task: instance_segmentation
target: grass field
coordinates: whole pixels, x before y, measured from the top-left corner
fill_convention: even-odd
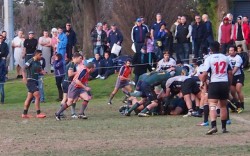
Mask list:
[[[140,118],[136,116],[126,117],[119,115],[118,108],[122,105],[121,101],[122,97],[120,92],[115,98],[112,106],[107,105],[108,96],[113,89],[116,77],[112,76],[107,80],[99,80],[91,81],[90,84],[94,98],[90,103],[86,113],[90,118],[87,120],[74,120],[69,118],[70,111],[67,111],[68,118],[59,122],[55,120],[54,114],[59,107],[59,103],[55,101],[57,94],[55,83],[53,76],[46,76],[45,81],[46,104],[41,104],[41,110],[47,114],[47,119],[39,119],[33,118],[28,120],[20,118],[23,108],[23,103],[26,96],[26,90],[25,86],[21,81],[13,80],[8,81],[5,87],[6,95],[5,104],[0,106],[0,155],[29,155],[27,156],[42,155],[108,155],[185,155],[250,155],[250,107],[248,97],[250,94],[249,74],[247,72],[244,91],[246,99],[246,110],[241,114],[231,114],[232,124],[228,126],[229,134],[222,134],[219,129],[218,133],[212,136],[206,136],[205,133],[209,127],[198,127],[194,125],[203,120],[200,118],[184,118],[180,116],[155,116],[147,118]],[[35,115],[34,107],[32,104],[29,113]]]

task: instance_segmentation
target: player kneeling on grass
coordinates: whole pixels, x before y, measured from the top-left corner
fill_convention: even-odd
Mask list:
[[[122,88],[123,93],[125,93],[127,98],[128,97],[129,97],[129,94],[132,90],[132,88],[130,84],[130,80],[131,72],[132,70],[130,66],[131,62],[132,61],[128,59],[127,61],[126,59],[125,65],[123,65],[120,69],[116,83],[115,87],[113,91],[110,96],[108,103],[108,104],[112,104],[112,100],[113,98],[120,88]],[[126,98],[124,99],[125,101],[126,99]]]
[[[23,70],[23,80],[26,84],[28,91],[27,97],[24,104],[24,110],[22,116],[22,118],[29,118],[32,116],[28,115],[28,110],[33,97],[34,95],[35,99],[35,105],[37,113],[36,117],[39,118],[45,118],[46,116],[45,114],[41,113],[40,108],[40,95],[38,85],[38,76],[41,74],[45,74],[45,71],[43,71],[41,65],[40,61],[42,57],[42,51],[40,50],[36,50],[34,54],[34,57],[27,61]]]
[[[84,100],[82,104],[78,118],[83,119],[87,119],[87,116],[85,116],[84,112],[87,107],[88,103],[91,98],[91,96],[89,93],[91,89],[91,88],[87,86],[89,75],[90,73],[94,71],[95,67],[93,63],[91,62],[90,62],[84,67],[87,67],[77,72],[77,73],[74,77],[73,81],[72,82],[69,86],[68,91],[68,96],[67,103],[61,106],[60,110],[56,113],[55,114],[56,120],[60,120],[60,114],[70,106],[72,105],[74,101],[80,97],[80,98]]]

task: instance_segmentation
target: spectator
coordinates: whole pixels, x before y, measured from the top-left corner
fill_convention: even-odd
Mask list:
[[[60,27],[58,27],[58,33],[57,44],[58,42],[57,47],[57,53],[61,54],[62,56],[63,61],[65,62],[65,57],[67,44],[68,40],[66,34],[64,33],[62,28]]]
[[[40,94],[40,101],[41,103],[45,103],[45,99],[44,88],[44,74],[39,74],[38,79],[38,86]],[[42,56],[40,61],[42,70],[44,70],[46,66],[46,61]]]
[[[148,61],[151,66],[153,66],[153,60],[156,61],[156,57],[154,51],[154,43],[150,36],[150,33],[147,33],[145,41],[145,44],[147,48],[147,51],[146,51],[148,55],[149,60]]]
[[[50,66],[51,54],[51,48],[52,44],[51,39],[49,36],[49,34],[47,30],[43,31],[43,36],[39,38],[39,46],[38,46],[40,50],[42,50],[43,59],[45,59],[46,64],[45,68],[43,68],[47,73],[50,72],[51,68]]]
[[[201,45],[204,39],[205,26],[201,21],[201,17],[198,15],[196,15],[195,18],[195,22],[192,26],[192,38],[194,49],[194,58],[197,59],[198,57],[202,57],[201,49]]]
[[[52,28],[51,33],[52,36],[51,41],[52,47],[53,55],[57,52],[57,48],[58,40],[57,41],[58,35],[58,30],[56,28]]]
[[[143,46],[140,53],[135,53],[132,60],[132,64],[134,65],[135,83],[136,85],[140,76],[141,75],[148,72],[147,71],[147,70],[152,71],[152,67],[148,64],[148,55],[146,53],[146,46]]]
[[[178,17],[175,23],[171,26],[170,31],[173,37],[173,51],[176,52],[177,52],[178,48],[177,50],[177,41],[175,37],[177,26],[180,24],[181,20],[181,16],[178,16]]]
[[[64,60],[62,56],[62,54],[58,53],[57,53],[55,57],[54,66],[55,72],[54,72],[55,74],[56,84],[58,91],[58,97],[57,101],[62,101],[63,97],[62,83],[65,75],[65,69]]]
[[[157,37],[158,33],[162,25],[163,24],[166,22],[162,21],[162,17],[160,13],[157,13],[156,16],[156,23],[155,21],[151,27],[151,35],[152,39],[158,38]]]
[[[246,39],[245,41],[244,31],[246,30],[242,30],[245,28],[242,25],[243,21],[242,23],[242,16],[238,16],[237,19],[237,24],[236,22],[234,27],[233,34],[233,38],[235,42],[236,47],[237,46],[241,44],[244,51],[247,52]]]
[[[170,56],[169,52],[167,51],[164,52],[164,57],[159,61],[157,66],[156,71],[168,70],[170,68],[176,66],[176,61],[172,58]]]
[[[64,32],[67,36],[67,44],[66,49],[67,59],[68,63],[72,58],[72,55],[74,52],[75,45],[77,41],[76,34],[72,28],[70,23],[66,23],[66,28]]]
[[[189,24],[187,24],[185,15],[184,17],[183,15],[181,18],[181,25],[180,23],[177,27],[176,33],[176,37],[178,45],[177,58],[177,60],[182,60],[184,62],[189,63],[189,56],[190,40],[192,28]]]
[[[233,44],[232,42],[233,36],[233,28],[232,24],[229,23],[229,19],[228,17],[224,17],[223,19],[223,23],[219,29],[218,34],[218,41],[221,45],[223,55],[224,53],[225,55],[228,50],[229,46]]]
[[[163,50],[167,48],[166,47],[167,41],[166,42],[167,37],[167,33],[165,29],[166,29],[166,24],[164,23],[162,23],[159,31],[158,32],[157,36],[154,38],[156,42],[156,44],[155,49],[154,49],[156,53],[155,53],[157,60],[158,61],[163,58]]]
[[[0,35],[0,90],[1,100],[1,104],[4,104],[4,100],[5,96],[4,90],[5,76],[7,71],[6,68],[6,60],[9,53],[9,49],[7,43],[4,42],[3,37],[4,36]]]
[[[171,57],[172,57],[173,51],[174,51],[173,48],[173,36],[170,30],[166,28],[165,30],[167,33],[166,38],[166,42],[164,43],[165,45],[164,51],[167,50],[168,50]]]
[[[149,32],[149,30],[148,26],[145,22],[145,18],[142,16],[140,16],[142,25],[146,26]]]
[[[92,62],[95,64],[95,70],[90,74],[90,78],[88,79],[93,79],[97,77],[98,75],[98,71],[102,60],[99,53],[97,53],[96,52],[95,57]]]
[[[214,40],[212,27],[212,23],[211,23],[207,14],[203,14],[202,17],[202,19],[205,25],[206,31],[205,29],[204,41],[202,49],[202,51],[204,54],[208,54],[208,48],[209,46]]]
[[[115,71],[113,67],[113,61],[110,56],[110,53],[109,52],[105,52],[104,54],[104,58],[105,59],[101,60],[100,67],[98,71],[98,76],[95,78],[99,78],[103,80],[108,78],[110,75],[114,74],[114,70]]]
[[[146,35],[148,32],[148,28],[144,25],[142,25],[142,21],[141,18],[137,18],[136,23],[136,25],[132,28],[131,35],[132,42],[134,43],[136,51],[136,53],[140,53],[141,48],[144,46],[144,42],[145,42]]]
[[[7,37],[7,32],[6,31],[2,31],[3,40],[6,44],[7,42],[8,47],[10,45],[10,41]],[[8,79],[8,67],[10,63],[10,55],[9,53],[6,59],[6,79]]]
[[[120,47],[123,41],[123,36],[121,32],[120,31],[119,29],[118,31],[116,24],[112,24],[111,26],[111,30],[108,37],[108,44],[107,44],[110,48],[111,50],[114,44],[116,44],[120,45]],[[116,57],[115,55],[114,57]]]
[[[22,69],[24,66],[24,60],[22,55],[23,51],[23,41],[24,43],[23,35],[23,31],[19,30],[18,32],[18,36],[13,39],[12,42],[12,46],[14,49],[14,58],[16,67],[17,77],[18,78],[22,78]]]
[[[106,33],[107,39],[109,35],[110,31],[111,33],[111,28],[110,30],[107,22],[103,22],[102,25],[103,23],[103,28],[102,26],[103,31],[105,31]],[[107,46],[109,45],[104,45],[104,51],[107,51],[109,47]]]
[[[109,29],[108,24],[107,22],[103,22],[102,25],[103,23],[103,27],[102,28],[104,32],[105,30],[107,37],[108,37],[111,30]]]
[[[248,16],[247,18],[246,16],[242,18],[243,22],[242,26],[243,30],[244,37],[246,41],[246,44],[249,51],[250,49],[250,25],[248,20]]]
[[[103,55],[104,51],[104,45],[106,45],[107,41],[107,36],[105,31],[103,30],[102,29],[102,23],[97,23],[96,28],[91,34],[92,41],[93,45],[94,54],[99,53],[103,58],[104,53]]]
[[[24,44],[24,52],[23,54],[25,58],[25,62],[26,62],[33,57],[34,53],[37,48],[38,43],[37,39],[34,38],[34,33],[35,32],[31,31],[30,30],[29,35],[27,39],[25,39]]]

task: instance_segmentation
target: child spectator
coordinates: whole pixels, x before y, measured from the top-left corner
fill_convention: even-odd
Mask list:
[[[64,59],[60,53],[57,53],[55,56],[55,60],[53,65],[55,70],[54,75],[55,73],[56,84],[58,91],[58,97],[57,101],[61,101],[63,98],[62,82],[64,78],[65,74],[65,72]]]
[[[148,54],[149,60],[148,60],[150,65],[153,66],[153,60],[155,59],[154,46],[154,41],[151,39],[150,34],[151,33],[147,33],[145,41],[145,44],[147,48],[147,52]]]

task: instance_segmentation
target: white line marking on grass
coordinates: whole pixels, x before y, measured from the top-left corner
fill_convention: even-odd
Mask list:
[[[240,122],[250,125],[250,121],[247,120],[241,117],[236,116],[232,116],[230,117]]]

